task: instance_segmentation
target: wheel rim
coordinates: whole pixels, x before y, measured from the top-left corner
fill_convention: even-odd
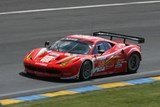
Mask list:
[[[87,79],[90,77],[91,71],[91,66],[87,64],[85,64],[83,70],[83,76],[86,80]]]
[[[135,70],[138,69],[140,60],[139,59],[138,55],[135,54],[131,56],[129,62],[129,67],[131,70]]]

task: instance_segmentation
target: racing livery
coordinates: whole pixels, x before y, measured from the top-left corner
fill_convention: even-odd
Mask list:
[[[94,76],[110,74],[124,72],[133,73],[137,71],[139,67],[140,63],[141,59],[142,61],[141,54],[141,47],[137,44],[133,43],[129,43],[128,40],[132,41],[136,41],[139,43],[144,43],[145,39],[144,38],[125,35],[107,32],[100,31],[98,32],[94,32],[92,36],[86,35],[71,35],[61,39],[50,45],[49,41],[45,42],[45,47],[35,49],[28,53],[24,58],[24,62],[25,72],[28,74],[32,74],[37,76],[46,77],[56,77],[62,79],[77,79],[86,80]],[[123,40],[123,42],[121,41],[116,41],[112,39],[115,38],[119,38]],[[110,39],[105,38],[110,36]]]

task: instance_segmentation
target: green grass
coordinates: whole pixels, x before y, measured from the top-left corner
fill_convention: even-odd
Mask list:
[[[122,87],[118,88],[106,89],[99,91],[95,91],[87,93],[71,95],[69,96],[64,96],[51,98],[47,98],[47,99],[30,102],[22,103],[15,105],[11,105],[7,107],[160,107],[160,82],[153,82],[155,83],[140,85],[130,86]]]

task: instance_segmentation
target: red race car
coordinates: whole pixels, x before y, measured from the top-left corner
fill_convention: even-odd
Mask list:
[[[24,61],[25,72],[28,74],[32,74],[37,76],[46,77],[56,77],[62,79],[77,79],[86,80],[90,78],[90,77],[109,74],[124,72],[132,73],[136,72],[139,67],[140,63],[141,59],[142,61],[141,54],[141,47],[138,45],[134,43],[130,43],[127,41],[135,41],[139,43],[144,43],[145,39],[144,38],[125,35],[107,32],[99,31],[100,32],[95,32],[94,31],[93,36],[83,35],[71,35],[61,39],[54,43],[50,45],[49,41],[45,42],[45,47],[35,49],[30,52],[25,56]],[[119,38],[124,41],[118,42],[113,41],[113,38]],[[110,37],[110,39],[106,39],[105,37]]]

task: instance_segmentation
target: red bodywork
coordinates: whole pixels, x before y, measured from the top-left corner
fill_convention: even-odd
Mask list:
[[[32,51],[25,56],[24,61],[25,72],[39,76],[44,77],[56,77],[62,79],[77,79],[79,78],[79,74],[81,67],[82,63],[87,60],[91,61],[92,65],[92,72],[91,76],[103,75],[117,73],[122,72],[126,72],[127,68],[127,61],[130,55],[135,52],[138,53],[140,58],[141,58],[140,46],[139,46],[135,44],[128,44],[120,43],[103,38],[91,36],[81,35],[72,35],[65,38],[76,39],[77,39],[83,42],[86,42],[91,44],[90,50],[88,54],[87,55],[77,54],[66,53],[55,51],[49,50],[46,48],[40,48],[32,50]],[[111,44],[111,48],[106,51],[102,54],[93,54],[93,50],[99,42],[107,42]]]

